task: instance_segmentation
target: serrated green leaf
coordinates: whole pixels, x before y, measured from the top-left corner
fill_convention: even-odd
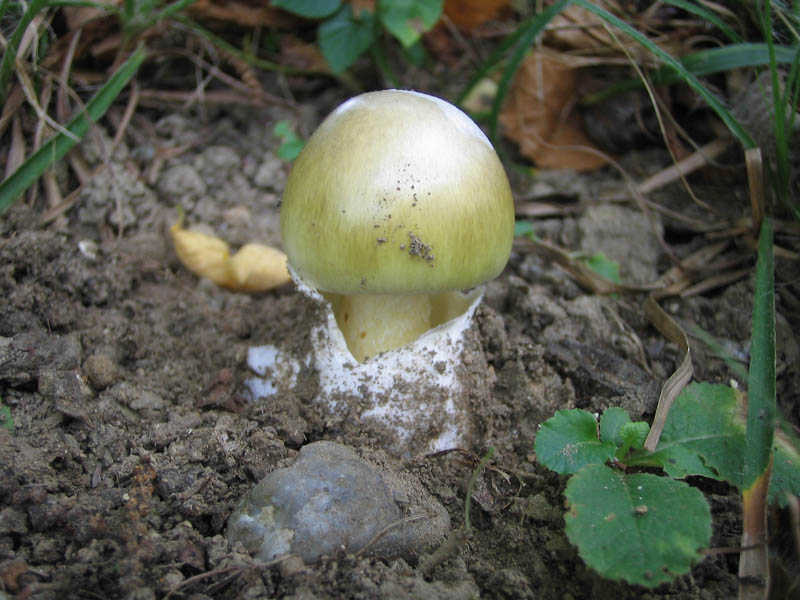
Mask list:
[[[547,467],[561,474],[572,474],[588,464],[602,464],[614,457],[615,444],[608,442],[601,442],[597,435],[597,422],[591,414],[582,410],[559,410],[555,415],[542,424],[537,434],[534,447],[538,460]]]
[[[711,536],[711,520],[709,507],[701,492],[680,481],[648,474],[626,475],[603,465],[588,465],[570,479],[565,492],[569,508],[565,516],[567,537],[578,547],[580,555],[587,565],[606,578],[625,581],[652,588],[688,571],[692,564],[702,558],[697,550],[708,546]]]
[[[623,439],[620,434],[623,426],[631,422],[630,417],[626,411],[620,407],[609,407],[603,414],[600,420],[600,437],[603,442],[611,442],[618,447],[623,444]]]
[[[616,283],[621,283],[619,272],[619,263],[609,259],[603,254],[598,252],[589,257],[585,262],[589,268],[599,275]]]
[[[651,428],[648,423],[641,421],[634,422],[626,423],[621,429],[620,434],[622,441],[621,445],[627,448],[640,449],[643,445]]]
[[[653,458],[663,461],[665,470],[673,477],[684,477],[688,475],[699,475],[728,481],[740,487],[742,480],[742,460],[745,440],[743,428],[740,424],[738,391],[720,384],[695,383],[686,387],[676,399],[671,409]]]
[[[274,6],[302,17],[314,19],[317,18],[323,18],[333,14],[338,10],[341,4],[341,0],[272,0],[270,4]]]
[[[357,19],[353,17],[351,6],[348,4],[343,6],[335,15],[320,25],[318,32],[318,39],[321,52],[335,73],[341,73],[351,66],[372,44],[374,40],[374,14],[363,10]]]
[[[438,21],[443,9],[443,0],[378,0],[378,12],[381,21],[385,28],[391,33],[406,47],[410,47],[418,41],[423,33],[429,31]]]

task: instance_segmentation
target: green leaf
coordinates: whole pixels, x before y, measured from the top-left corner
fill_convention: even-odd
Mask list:
[[[621,283],[619,272],[619,264],[615,261],[608,259],[604,254],[597,252],[590,257],[585,261],[588,267],[596,273],[605,278],[616,283]]]
[[[391,33],[406,47],[410,47],[418,41],[423,33],[429,31],[438,21],[441,15],[443,7],[443,0],[378,0],[377,9],[380,19],[385,28]]]
[[[775,419],[776,387],[775,315],[774,302],[772,235],[771,220],[766,217],[762,223],[759,240],[751,340],[751,357],[748,384],[748,397],[743,490],[747,490],[768,469],[773,444]]]
[[[312,19],[323,18],[333,14],[338,10],[341,4],[341,0],[273,0],[269,3],[274,6],[302,17]]]
[[[303,148],[305,143],[303,139],[298,136],[292,128],[288,120],[281,120],[274,125],[273,130],[273,135],[277,136],[282,142],[276,152],[277,156],[283,160],[292,161],[297,157]]]
[[[698,549],[708,546],[711,536],[711,519],[709,507],[701,492],[680,481],[648,474],[626,475],[603,465],[588,465],[570,479],[565,491],[569,507],[565,517],[567,535],[587,565],[604,577],[615,580],[622,580],[652,588],[688,571],[693,563],[701,559]]]
[[[741,394],[730,387],[717,384],[695,383],[686,387],[673,404],[657,449],[652,455],[642,452],[626,463],[630,466],[641,464],[651,465],[660,464],[672,477],[683,477],[687,475],[699,475],[727,481],[741,489],[744,484],[744,457],[746,452],[745,423]],[[769,490],[769,501],[785,506],[788,494],[800,495],[800,455],[796,439],[781,433],[775,436],[773,446],[774,455],[773,470]]]
[[[623,439],[621,435],[621,431],[624,425],[631,423],[631,419],[626,411],[620,407],[609,407],[603,414],[600,420],[600,437],[603,442],[611,442],[617,446],[623,445]]]
[[[372,44],[374,40],[374,15],[367,11],[362,11],[360,16],[356,20],[353,16],[350,4],[342,6],[335,15],[320,25],[318,32],[318,38],[321,51],[335,73],[341,73],[351,66]]]
[[[650,430],[649,424],[641,421],[627,423],[623,426],[620,432],[622,440],[621,446],[627,450],[628,448],[639,449],[642,447]]]
[[[281,159],[290,162],[296,159],[302,150],[305,144],[304,140],[297,138],[298,139],[288,140],[280,145],[276,152],[277,156]]]
[[[532,240],[536,240],[537,238],[533,224],[527,220],[521,220],[515,222],[514,235],[516,237],[527,237]]]
[[[75,145],[76,140],[60,132],[51,138],[29,157],[7,178],[0,185],[0,215],[47,169]],[[77,138],[81,138],[88,129],[90,121],[96,121],[100,119],[128,82],[135,74],[146,55],[143,48],[139,47],[117,70],[87,104],[84,111],[80,112],[65,128]]]
[[[700,475],[716,479],[723,479],[741,487],[742,481],[742,457],[744,449],[744,432],[740,424],[738,391],[720,384],[695,383],[686,387],[676,399],[670,411],[658,445],[651,458],[660,460],[668,474],[674,477],[684,477],[688,475]]]
[[[592,414],[582,410],[561,410],[542,424],[537,434],[534,447],[538,460],[547,467],[561,474],[573,474],[585,465],[598,463],[602,464],[614,457],[615,445],[611,442],[601,442],[597,435],[597,423]]]

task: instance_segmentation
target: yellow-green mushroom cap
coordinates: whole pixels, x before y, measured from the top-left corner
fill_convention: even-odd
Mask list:
[[[430,293],[471,288],[498,275],[507,263],[513,239],[514,221],[513,198],[505,171],[489,140],[468,116],[444,100],[416,92],[388,90],[359,95],[342,104],[322,122],[298,157],[287,180],[281,211],[281,232],[289,263],[304,282],[323,291],[341,294]]]

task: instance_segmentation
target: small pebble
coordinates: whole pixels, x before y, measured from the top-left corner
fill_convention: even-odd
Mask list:
[[[115,382],[117,374],[117,367],[115,362],[108,356],[104,354],[93,354],[85,360],[83,367],[84,372],[90,383],[93,388],[98,391],[107,388]]]

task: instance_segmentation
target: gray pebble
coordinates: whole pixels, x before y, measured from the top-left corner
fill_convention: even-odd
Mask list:
[[[401,471],[375,465],[363,459],[348,447],[333,442],[323,441],[303,446],[293,466],[271,472],[247,495],[230,517],[227,535],[231,544],[240,542],[261,560],[269,561],[280,555],[296,554],[308,564],[318,561],[321,557],[343,550],[348,553],[359,552],[384,529],[388,528],[368,549],[375,554],[385,558],[401,557],[414,560],[422,553],[432,551],[441,541],[450,528],[449,516],[444,507],[424,490],[416,479]]]

